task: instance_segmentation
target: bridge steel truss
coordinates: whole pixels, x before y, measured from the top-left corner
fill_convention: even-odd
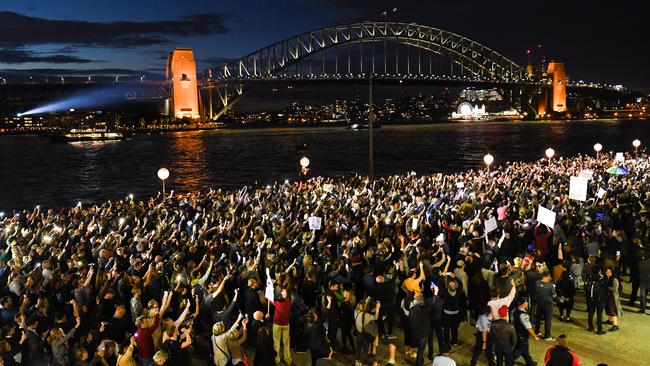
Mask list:
[[[291,66],[299,63],[306,58],[322,51],[342,45],[384,41],[389,41],[425,50],[441,56],[450,57],[453,65],[457,65],[463,73],[467,73],[477,80],[515,83],[528,81],[525,69],[508,58],[482,44],[457,34],[437,28],[413,23],[387,22],[367,22],[327,27],[291,37],[251,53],[238,60],[227,63],[214,70],[213,81],[270,79],[277,78]],[[376,72],[373,51],[373,60],[370,72],[375,75],[382,75]],[[325,68],[325,55],[323,55],[323,71]],[[379,69],[386,73],[385,60],[384,67]]]

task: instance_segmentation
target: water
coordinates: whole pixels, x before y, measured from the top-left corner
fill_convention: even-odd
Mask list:
[[[7,211],[17,208],[28,208],[39,204],[46,207],[75,205],[78,201],[93,201],[125,198],[130,192],[140,197],[156,194],[162,188],[155,172],[161,167],[167,167],[172,172],[166,187],[181,192],[212,188],[236,188],[256,182],[261,185],[298,177],[300,153],[296,152],[295,145],[307,143],[311,149],[305,153],[311,160],[311,174],[332,176],[367,172],[368,131],[356,131],[339,128],[307,128],[301,129],[227,130],[144,135],[118,142],[87,144],[70,144],[50,142],[47,138],[32,136],[0,136],[0,209]],[[517,160],[531,161],[543,157],[546,147],[554,147],[557,157],[593,152],[593,143],[600,142],[604,147],[603,151],[626,151],[632,149],[631,142],[637,137],[644,144],[650,143],[650,120],[613,121],[469,123],[452,123],[412,126],[388,126],[375,130],[375,175],[399,174],[411,171],[422,173],[459,171],[483,166],[482,158],[488,151],[495,156],[495,165]]]

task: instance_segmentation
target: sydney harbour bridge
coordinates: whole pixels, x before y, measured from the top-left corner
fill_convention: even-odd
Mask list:
[[[254,88],[256,83],[368,83],[369,79],[378,84],[447,86],[462,87],[491,88],[496,90],[515,108],[532,115],[539,113],[534,101],[535,96],[546,94],[576,90],[586,93],[616,92],[610,87],[599,84],[569,83],[565,75],[563,63],[560,75],[549,74],[545,67],[521,66],[510,58],[487,46],[458,34],[434,27],[419,24],[387,21],[373,22],[368,21],[327,27],[292,36],[206,71],[197,83],[203,98],[207,103],[203,108],[208,118],[215,118],[236,103],[248,88]],[[124,87],[115,90],[127,99],[166,99],[171,95],[169,81],[152,81],[133,76],[115,80],[96,78],[95,84],[118,82]],[[58,84],[49,84],[54,93],[64,93],[77,87],[88,87],[91,79],[83,77]],[[19,88],[4,88],[0,81],[0,100],[15,99],[14,93],[30,93]],[[39,88],[38,93],[48,93]]]

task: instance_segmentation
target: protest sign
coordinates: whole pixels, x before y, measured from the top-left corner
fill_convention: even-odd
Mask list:
[[[489,233],[497,229],[497,223],[496,218],[492,217],[491,218],[485,221],[485,232],[488,233]]]
[[[588,185],[588,179],[583,177],[575,177],[570,177],[569,198],[575,200],[582,201],[586,201]]]
[[[556,217],[556,213],[540,205],[538,208],[537,217],[537,221],[545,225],[550,228],[554,228]]]
[[[321,228],[322,218],[320,217],[309,217],[308,220],[310,230],[320,230]]]

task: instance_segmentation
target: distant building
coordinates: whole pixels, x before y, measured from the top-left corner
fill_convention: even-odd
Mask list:
[[[555,112],[565,112],[567,109],[566,101],[567,99],[566,86],[568,82],[568,78],[566,74],[564,63],[559,61],[551,61],[548,65],[547,74],[552,80],[552,86],[550,92],[551,110]]]

